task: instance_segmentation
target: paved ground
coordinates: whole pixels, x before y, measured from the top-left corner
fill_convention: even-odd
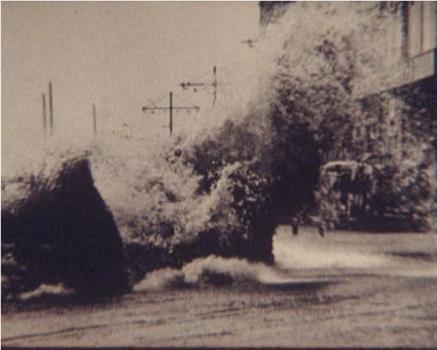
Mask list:
[[[113,301],[96,305],[34,305],[18,309],[5,305],[2,316],[2,345],[49,346],[273,346],[330,346],[392,346],[437,347],[437,235],[398,234],[380,235],[335,232],[322,239],[315,232],[306,230],[299,237],[292,237],[289,227],[281,227],[275,240],[275,255],[279,266],[272,272],[284,278],[270,283],[255,281],[224,287],[200,287],[175,290],[166,289],[133,293]]]

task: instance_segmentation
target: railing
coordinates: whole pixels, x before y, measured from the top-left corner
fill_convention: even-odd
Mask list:
[[[402,87],[433,76],[437,76],[437,48],[435,48],[412,57],[405,61],[401,61],[389,69],[380,72],[380,77],[375,79],[370,79],[367,86],[365,82],[360,86],[358,86],[355,94],[357,98],[362,98],[370,95],[379,93],[396,88]]]
[[[409,59],[406,64],[405,69],[400,70],[398,74],[395,75],[390,88],[394,88],[399,87],[410,84],[423,79],[436,75],[437,61],[437,49],[433,49],[415,56]]]

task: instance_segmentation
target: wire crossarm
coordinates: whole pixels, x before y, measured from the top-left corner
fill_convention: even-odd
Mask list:
[[[213,87],[213,105],[214,107],[217,97],[217,88],[218,84],[217,79],[217,67],[213,65],[213,79],[212,83],[196,82],[189,82],[191,81],[179,83],[183,90],[193,87],[195,92],[197,91],[197,87],[205,87],[209,86]]]
[[[175,106],[177,107],[172,107],[172,110],[176,110],[189,111],[193,110],[197,111],[201,110],[199,106],[178,106],[180,107]],[[170,110],[170,107],[143,107],[143,112],[154,111],[166,111]]]
[[[173,131],[173,111],[184,111],[188,112],[192,110],[196,111],[196,112],[200,110],[200,107],[195,105],[196,106],[174,106],[173,103],[173,94],[174,93],[170,92],[169,97],[169,106],[167,107],[153,105],[145,106],[142,109],[143,112],[149,112],[153,113],[156,111],[169,111],[169,126],[170,136],[172,135]]]

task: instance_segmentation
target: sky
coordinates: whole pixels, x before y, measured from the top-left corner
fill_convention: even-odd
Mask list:
[[[198,105],[202,108],[211,102],[210,90],[184,91],[178,85],[184,81],[212,81],[211,67],[217,64],[218,76],[222,70],[244,64],[245,55],[250,49],[240,41],[250,38],[257,38],[259,30],[259,13],[257,2],[1,2],[1,23],[2,39],[1,48],[2,88],[1,92],[2,134],[2,173],[16,160],[31,154],[31,150],[44,149],[44,142],[42,116],[42,93],[47,93],[49,80],[53,85],[55,137],[86,142],[93,138],[92,104],[96,104],[98,127],[98,132],[130,132],[147,137],[168,137],[168,117],[163,114],[144,114],[141,108],[153,101],[158,105],[168,105],[168,91],[175,91],[174,105]],[[186,123],[175,119],[175,127]]]

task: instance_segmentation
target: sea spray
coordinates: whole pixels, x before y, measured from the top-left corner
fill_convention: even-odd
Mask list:
[[[274,244],[274,250],[275,260],[278,266],[285,269],[364,269],[388,267],[393,266],[394,260],[382,254],[375,254],[356,251],[346,251],[342,248],[328,247],[324,246],[318,238],[309,240],[304,238],[299,237],[290,242],[286,242],[289,244]]]
[[[138,292],[142,291],[169,288],[179,288],[211,286],[253,285],[265,285],[279,283],[285,283],[290,281],[290,277],[270,266],[260,263],[251,263],[244,259],[230,258],[224,258],[216,256],[210,256],[205,258],[199,258],[187,264],[181,269],[174,269],[166,268],[154,271],[148,274],[142,281],[135,285],[134,290]]]
[[[22,293],[17,297],[21,301],[30,301],[32,300],[53,297],[66,297],[72,295],[75,290],[67,288],[61,283],[60,284],[52,285],[46,284],[42,284],[34,290],[28,292]]]
[[[142,261],[155,258],[153,263],[133,264],[136,280],[149,271],[168,266],[180,267],[185,263],[210,254],[273,263],[272,239],[276,226],[286,217],[292,217],[314,206],[314,192],[317,186],[320,166],[325,159],[348,143],[353,123],[361,117],[357,90],[364,80],[371,80],[371,84],[378,83],[371,74],[381,61],[370,47],[381,44],[385,31],[378,24],[379,18],[371,10],[372,4],[306,4],[298,3],[277,24],[268,28],[258,42],[252,58],[232,74],[224,75],[226,79],[238,81],[232,88],[224,89],[217,108],[208,110],[192,133],[153,143],[147,140],[113,134],[98,138],[89,146],[93,175],[97,188],[112,212],[125,244],[137,245],[136,254],[143,255]]]

